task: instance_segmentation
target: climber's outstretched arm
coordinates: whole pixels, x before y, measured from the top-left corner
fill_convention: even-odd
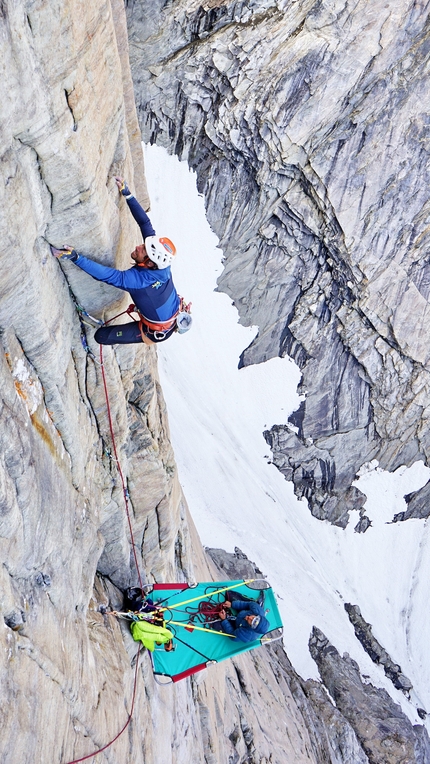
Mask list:
[[[108,267],[98,263],[82,255],[70,246],[65,245],[62,249],[58,249],[51,246],[52,254],[58,259],[67,260],[71,261],[98,281],[102,281],[124,290],[139,289],[152,285],[158,279],[155,271],[143,269],[137,270],[133,268],[123,271]]]
[[[147,214],[143,209],[128,187],[126,182],[121,177],[116,177],[115,179],[120,192],[126,199],[130,210],[134,218],[138,224],[141,230],[142,236],[144,240],[148,237],[157,235]]]

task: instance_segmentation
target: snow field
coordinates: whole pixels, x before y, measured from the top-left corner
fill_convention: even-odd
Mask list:
[[[288,415],[301,404],[296,390],[301,374],[292,360],[275,358],[263,364],[238,370],[239,356],[258,331],[238,324],[237,312],[226,295],[214,291],[222,267],[220,250],[205,218],[203,199],[197,194],[194,177],[187,167],[158,146],[144,147],[147,179],[152,202],[150,216],[157,233],[172,238],[179,252],[172,271],[177,289],[192,304],[193,328],[185,335],[176,335],[158,347],[160,377],[168,409],[171,433],[181,483],[203,544],[232,551],[236,545],[258,564],[276,591],[284,623],[284,646],[296,670],[305,678],[319,676],[307,646],[313,624],[320,628],[341,653],[348,652],[374,684],[384,687],[414,722],[422,724],[413,707],[421,706],[430,712],[430,628],[426,610],[430,577],[430,551],[428,521],[416,520],[392,524],[392,516],[406,508],[403,496],[427,483],[430,471],[420,462],[387,474],[371,463],[355,483],[367,496],[366,512],[373,524],[363,535],[353,532],[360,515],[355,511],[345,531],[311,517],[306,502],[297,500],[291,486],[269,462],[271,452],[262,435],[263,430],[287,421]],[[343,606],[346,601],[360,606],[364,618],[372,624],[374,635],[414,684],[413,703],[395,689],[380,667],[375,666],[359,644]]]

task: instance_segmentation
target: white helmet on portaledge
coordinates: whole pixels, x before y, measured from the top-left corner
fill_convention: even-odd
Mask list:
[[[171,265],[176,254],[176,250],[175,246],[170,239],[164,237],[150,236],[145,239],[145,246],[147,255],[151,261],[155,263],[160,269],[165,268]]]

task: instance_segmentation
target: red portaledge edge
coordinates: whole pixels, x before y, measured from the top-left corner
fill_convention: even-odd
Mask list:
[[[206,668],[206,663],[203,663],[180,673],[174,676],[172,676],[172,680],[174,683],[179,681],[193,674]]]
[[[155,583],[157,584],[153,584],[153,590],[167,590],[171,589],[182,590],[189,588],[189,585],[185,583],[176,584],[172,583],[163,584],[159,584]]]

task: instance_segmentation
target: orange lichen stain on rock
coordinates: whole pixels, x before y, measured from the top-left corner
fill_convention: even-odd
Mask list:
[[[44,412],[43,406],[38,406],[35,410],[35,398],[34,394],[37,390],[32,380],[27,380],[23,383],[18,379],[14,378],[14,383],[17,394],[23,400],[29,415],[32,425],[48,447],[50,452],[59,464],[61,463],[61,448],[56,447],[53,436],[54,433],[59,436],[54,424],[51,412],[46,412],[48,416],[48,423],[45,424],[40,412]]]
[[[47,429],[45,425],[41,420],[37,412],[34,413],[29,416],[35,429],[41,437],[48,447],[51,453],[54,457],[58,457],[58,454],[51,436]]]
[[[14,378],[14,383],[17,393],[22,400],[27,404],[29,403],[29,397],[28,395],[25,387],[18,379]]]

